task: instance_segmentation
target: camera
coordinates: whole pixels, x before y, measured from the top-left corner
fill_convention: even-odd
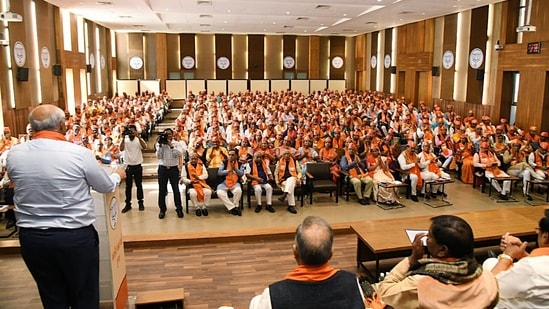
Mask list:
[[[158,142],[160,145],[167,144],[168,144],[168,133],[164,132],[159,135]]]
[[[128,127],[125,127],[124,131],[121,133],[125,136],[129,136],[133,135],[133,131]]]

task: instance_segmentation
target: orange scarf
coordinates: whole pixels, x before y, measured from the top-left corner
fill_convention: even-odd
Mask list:
[[[418,178],[417,188],[418,187],[422,187],[423,185],[423,181],[421,176],[421,172],[419,167],[417,164],[417,154],[415,153],[412,154],[410,151],[406,150],[405,152],[404,150],[404,154],[406,161],[407,164],[411,164],[414,163],[414,167],[413,167],[409,170],[411,174],[415,174]]]
[[[537,169],[538,168],[545,167],[549,167],[549,154],[546,153],[545,160],[545,162],[542,161],[542,159],[541,155],[539,155],[538,151],[536,151],[534,152],[535,156],[535,161]]]
[[[433,153],[428,153],[424,151],[423,154],[425,160],[430,162],[428,166],[429,173],[430,172],[437,174],[438,178],[442,176],[440,169],[437,164],[436,162],[436,158]]]
[[[354,168],[350,169],[349,170],[349,174],[351,177],[352,178],[363,178],[367,176],[362,169],[358,163]],[[345,153],[345,156],[347,160],[347,164],[349,165],[353,163],[354,162],[351,158],[347,150]]]
[[[286,275],[285,279],[306,282],[316,282],[325,280],[330,278],[336,274],[339,270],[333,268],[327,263],[320,266],[316,266],[299,265],[291,272]]]
[[[200,162],[198,162],[196,167],[195,167],[189,162],[187,165],[187,167],[189,175],[188,175],[192,185],[195,190],[196,190],[197,194],[197,199],[200,203],[204,201],[204,193],[203,188],[207,188],[210,189],[205,180],[199,178],[200,174],[201,176],[203,172],[203,164]]]
[[[251,163],[252,169],[252,175],[255,177],[259,177],[257,165],[258,164],[254,161],[252,165]],[[263,169],[264,172],[267,176],[268,174],[269,168],[266,163],[262,158],[261,162]],[[254,179],[254,180],[251,181],[252,186],[254,186],[258,184],[258,181]]]
[[[282,157],[279,161],[278,179],[279,183],[283,181],[283,177],[285,173],[286,167],[286,160]],[[297,179],[297,172],[294,160],[290,158],[289,163],[289,171],[292,177],[296,177]]]
[[[481,163],[486,165],[486,170],[492,172],[494,176],[500,175],[502,171],[496,166],[492,166],[492,164],[497,162],[496,158],[492,152],[485,153],[481,152],[479,152],[479,156],[480,160]]]
[[[226,185],[228,189],[232,189],[232,188],[238,181],[238,176],[235,171],[234,173],[232,170],[234,168],[237,169],[238,167],[238,163],[234,163],[237,165],[235,166],[232,165],[234,164],[230,162],[232,161],[227,161],[226,167],[224,167],[228,170],[231,170],[231,172],[230,173],[226,175]]]
[[[67,140],[64,135],[60,134],[62,133],[51,131],[44,130],[33,133],[32,139],[38,139],[42,138],[55,140],[62,141],[67,141]]]
[[[387,169],[382,166],[378,166],[377,168],[373,170],[368,172],[368,174],[372,179],[377,169],[379,169],[383,170],[384,174],[389,177],[392,178],[394,178],[393,177]],[[367,157],[367,161],[369,165],[374,165],[376,164],[378,160],[384,160],[380,157],[376,157],[370,154]]]

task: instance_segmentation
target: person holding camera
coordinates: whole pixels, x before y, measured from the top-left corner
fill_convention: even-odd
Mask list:
[[[184,217],[178,183],[179,181],[179,167],[180,159],[184,154],[183,147],[181,143],[173,139],[173,130],[168,128],[161,133],[156,144],[156,156],[159,160],[158,173],[158,182],[159,186],[158,203],[160,210],[158,217],[160,219],[164,219],[167,208],[166,205],[167,185],[169,181],[173,191],[174,201],[177,215],[180,219]]]
[[[131,210],[132,192],[132,183],[135,182],[137,193],[137,198],[139,207],[139,211],[144,211],[144,196],[142,182],[143,167],[142,169],[143,158],[142,151],[148,147],[145,142],[138,134],[136,126],[130,123],[123,131],[123,137],[120,144],[120,151],[123,152],[123,161],[126,166],[125,170],[126,174],[125,205],[121,212],[125,213]]]

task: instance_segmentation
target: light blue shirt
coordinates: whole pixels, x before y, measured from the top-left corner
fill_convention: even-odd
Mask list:
[[[95,222],[94,202],[90,191],[90,187],[101,193],[113,192],[120,181],[120,176],[114,172],[110,177],[97,162],[91,151],[84,147],[64,141],[40,138],[15,146],[9,153],[7,159],[7,169],[14,186],[14,202],[16,206],[17,222],[18,227],[43,229],[52,228],[61,228],[74,229],[89,226]]]

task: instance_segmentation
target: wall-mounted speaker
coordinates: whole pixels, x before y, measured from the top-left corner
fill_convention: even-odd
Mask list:
[[[476,80],[483,80],[484,78],[484,73],[485,73],[484,69],[477,69],[476,72]]]
[[[87,73],[91,73],[92,72],[92,68],[90,64],[87,64],[86,67],[86,71]]]
[[[397,67],[395,66],[391,66],[390,69],[390,73],[392,74],[396,74],[397,72]]]
[[[28,81],[28,68],[23,67],[19,67],[18,69],[17,67],[16,77],[17,81]]]
[[[433,66],[432,69],[432,76],[440,76],[440,67],[438,66]]]
[[[52,67],[54,76],[61,76],[62,74],[62,68],[60,64],[54,64]]]

